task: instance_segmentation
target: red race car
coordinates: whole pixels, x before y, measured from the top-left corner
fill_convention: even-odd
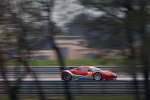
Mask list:
[[[73,80],[86,79],[93,79],[98,81],[103,80],[116,80],[117,76],[117,74],[113,72],[106,70],[102,70],[96,67],[92,66],[82,66],[78,68],[75,68],[67,70],[63,70],[61,74],[61,76],[62,80],[69,81]]]

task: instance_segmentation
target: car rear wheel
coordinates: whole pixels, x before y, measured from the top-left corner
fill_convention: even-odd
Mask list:
[[[103,78],[102,77],[100,73],[95,73],[94,75],[94,79],[98,81],[99,81]]]
[[[62,78],[64,79],[62,80],[69,81],[70,81],[72,77],[70,73],[65,72],[66,73],[64,73]]]

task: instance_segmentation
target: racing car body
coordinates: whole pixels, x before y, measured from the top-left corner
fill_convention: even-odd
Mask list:
[[[91,79],[99,81],[102,80],[116,80],[117,76],[117,74],[108,70],[103,70],[93,66],[82,66],[80,67],[67,70],[63,70],[61,74],[62,81],[63,80],[68,81],[73,80],[77,80],[82,78],[82,79],[86,78],[84,79]]]

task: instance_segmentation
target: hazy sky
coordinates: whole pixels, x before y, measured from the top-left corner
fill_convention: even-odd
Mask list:
[[[77,15],[82,14],[86,14],[92,17],[97,17],[102,15],[105,13],[98,11],[99,10],[92,8],[94,9],[89,9],[81,5],[80,4],[79,0],[56,0],[55,2],[55,6],[54,6],[52,15],[52,19],[56,24],[58,27],[62,27],[64,28],[66,24],[71,22],[71,20],[73,20]]]

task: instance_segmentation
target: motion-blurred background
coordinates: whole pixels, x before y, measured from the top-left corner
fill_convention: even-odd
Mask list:
[[[125,99],[134,100],[150,100],[150,85],[149,81],[150,67],[150,0],[0,0],[0,100],[74,100],[127,100]],[[81,81],[65,82],[60,80],[60,71],[69,67],[77,67],[80,66],[96,66],[103,69],[109,69],[116,72],[118,75],[118,80],[114,81],[103,81],[99,82],[91,81]]]

